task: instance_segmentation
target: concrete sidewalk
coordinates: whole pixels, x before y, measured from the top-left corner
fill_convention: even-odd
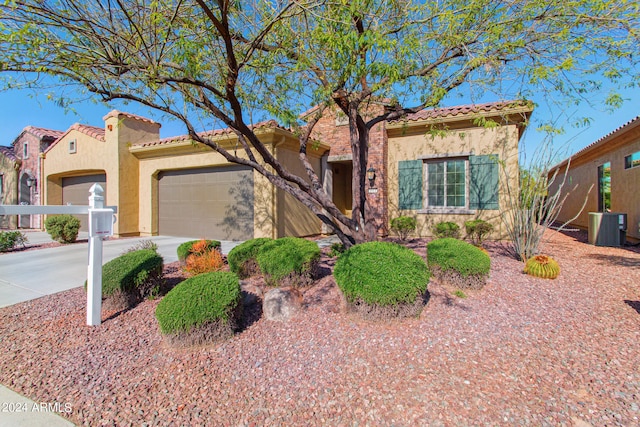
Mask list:
[[[72,427],[75,425],[58,414],[58,413],[73,410],[64,402],[35,402],[16,393],[4,386],[0,384],[0,427]]]
[[[84,242],[50,248],[4,254],[0,255],[0,308],[55,293],[82,286],[87,278],[88,252],[87,233],[81,233],[78,238]],[[145,238],[133,238],[111,239],[103,242],[103,264],[109,261],[143,240],[150,240],[158,245],[158,250],[166,263],[170,263],[178,260],[176,250],[179,244],[192,239],[188,238],[160,236]],[[26,233],[30,245],[51,242],[50,236],[46,232],[32,231]],[[222,241],[222,252],[226,254],[229,250],[241,242]]]

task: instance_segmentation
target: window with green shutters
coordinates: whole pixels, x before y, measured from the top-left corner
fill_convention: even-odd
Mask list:
[[[446,158],[419,160],[400,161],[398,165],[399,183],[399,209],[408,210],[444,210],[448,211],[489,210],[499,210],[498,197],[499,166],[495,155],[470,155],[466,157]]]

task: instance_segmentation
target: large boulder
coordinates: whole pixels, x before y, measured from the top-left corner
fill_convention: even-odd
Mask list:
[[[291,288],[277,288],[270,290],[264,295],[263,304],[263,315],[267,320],[282,321],[287,321],[299,311],[300,311],[302,304],[302,295],[297,289]]]

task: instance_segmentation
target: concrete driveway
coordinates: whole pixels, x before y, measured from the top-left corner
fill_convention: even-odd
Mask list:
[[[0,255],[0,307],[3,307],[81,286],[87,278],[88,254],[88,243],[85,242],[51,248],[11,253]],[[142,240],[151,240],[157,244],[165,263],[177,261],[176,248],[180,244],[193,238],[157,236],[146,238],[133,238],[113,239],[105,241],[103,245],[103,263],[106,263]],[[29,231],[26,234],[30,244],[51,242],[49,235],[43,232]],[[229,250],[241,242],[222,241],[222,252],[226,254]],[[87,239],[87,233],[81,233],[77,239]]]

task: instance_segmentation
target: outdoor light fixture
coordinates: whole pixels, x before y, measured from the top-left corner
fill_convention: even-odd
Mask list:
[[[367,170],[366,175],[367,179],[369,180],[370,186],[373,186],[374,184],[375,179],[376,175],[376,171],[375,168],[371,167]]]
[[[26,183],[28,187],[34,187],[36,184],[36,178],[30,177],[26,179]]]

